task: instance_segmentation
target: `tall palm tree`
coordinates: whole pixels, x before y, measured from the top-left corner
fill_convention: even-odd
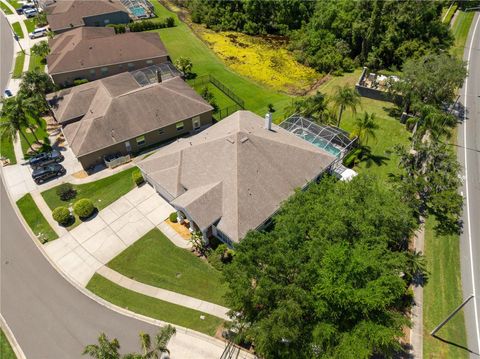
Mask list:
[[[152,346],[152,341],[150,335],[146,333],[141,332],[139,335],[141,349],[141,353],[134,353],[125,355],[122,359],[157,359],[161,358],[163,353],[170,353],[169,348],[168,350],[167,345],[172,336],[176,333],[176,328],[170,325],[168,325],[161,328],[155,337],[155,342]]]
[[[49,76],[45,73],[37,70],[29,71],[23,73],[20,85],[20,91],[18,91],[26,96],[24,97],[33,98],[38,105],[40,112],[44,112],[48,110],[48,105],[46,100],[45,95],[57,89],[55,85]]]
[[[120,345],[117,339],[115,337],[111,342],[108,338],[105,333],[101,333],[98,339],[98,344],[87,345],[84,350],[82,354],[84,355],[88,355],[92,358],[97,359],[120,359],[119,348],[120,350]]]
[[[360,96],[358,92],[353,88],[347,85],[341,87],[337,87],[337,88],[332,98],[332,101],[335,109],[338,113],[337,127],[340,127],[342,116],[345,109],[349,108],[355,116],[357,107],[360,105]]]
[[[375,113],[369,114],[365,112],[363,117],[357,118],[355,121],[355,127],[352,134],[358,137],[361,144],[367,144],[370,138],[376,139],[375,131],[380,127],[376,122]]]
[[[168,348],[167,347],[168,343],[172,337],[176,334],[176,328],[170,325],[166,326],[162,327],[155,337],[155,349],[160,355],[164,353],[170,354],[170,352]],[[157,359],[157,356],[153,358]]]

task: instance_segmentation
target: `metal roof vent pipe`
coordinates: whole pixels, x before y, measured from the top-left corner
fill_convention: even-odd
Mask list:
[[[265,129],[270,131],[272,126],[272,115],[269,111],[265,116],[265,126],[264,124]]]

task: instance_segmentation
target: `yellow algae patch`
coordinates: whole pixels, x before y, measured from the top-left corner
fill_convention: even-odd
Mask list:
[[[196,26],[197,33],[201,36],[213,51],[233,70],[240,74],[278,90],[293,94],[303,94],[309,90],[322,75],[313,69],[298,63],[287,49],[285,40],[271,37],[259,37],[251,36],[235,32],[215,32]]]

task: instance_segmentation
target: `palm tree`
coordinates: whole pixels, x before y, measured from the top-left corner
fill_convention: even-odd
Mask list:
[[[87,345],[84,350],[82,354],[84,355],[88,355],[92,358],[97,359],[120,359],[120,355],[118,351],[120,349],[120,345],[117,339],[115,337],[111,342],[103,332],[98,338],[98,344]]]
[[[333,104],[335,109],[338,113],[337,127],[340,127],[341,120],[343,113],[346,108],[349,108],[355,116],[357,107],[360,105],[360,96],[358,92],[354,89],[346,85],[342,87],[337,87],[332,99]]]
[[[367,144],[370,138],[376,139],[376,135],[375,132],[379,127],[376,121],[375,114],[369,114],[365,112],[363,117],[355,119],[355,127],[352,134],[358,137],[361,144]]]
[[[172,336],[176,333],[176,328],[170,325],[168,325],[161,328],[158,333],[155,337],[155,342],[152,346],[152,343],[150,335],[142,332],[139,334],[141,350],[141,353],[133,353],[125,355],[122,359],[157,359],[161,358],[163,353],[171,354],[167,346],[167,345]]]
[[[170,352],[167,346],[172,336],[176,334],[176,328],[170,325],[166,326],[162,327],[155,337],[155,349],[160,355],[164,353],[170,354]],[[158,357],[153,357],[156,358]]]
[[[57,88],[49,76],[45,73],[38,70],[23,72],[19,92],[23,94],[28,98],[33,98],[38,105],[40,112],[44,112],[48,110],[48,105],[45,96],[48,93],[52,92]]]
[[[31,47],[31,49],[30,49],[32,53],[42,58],[42,61],[44,61],[46,56],[50,53],[50,48],[47,41],[40,41]]]

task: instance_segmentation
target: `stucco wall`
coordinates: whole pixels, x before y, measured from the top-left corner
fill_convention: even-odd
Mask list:
[[[92,69],[83,69],[76,71],[72,71],[64,73],[50,74],[56,85],[63,86],[72,85],[74,80],[79,79],[88,79],[89,81],[93,81],[124,72],[147,67],[156,64],[160,64],[168,61],[168,55],[154,58],[127,62],[106,66],[99,66]],[[104,67],[108,67],[108,72],[104,73],[100,70]],[[147,63],[150,59],[153,63]],[[128,67],[128,64],[132,64],[133,66]]]

